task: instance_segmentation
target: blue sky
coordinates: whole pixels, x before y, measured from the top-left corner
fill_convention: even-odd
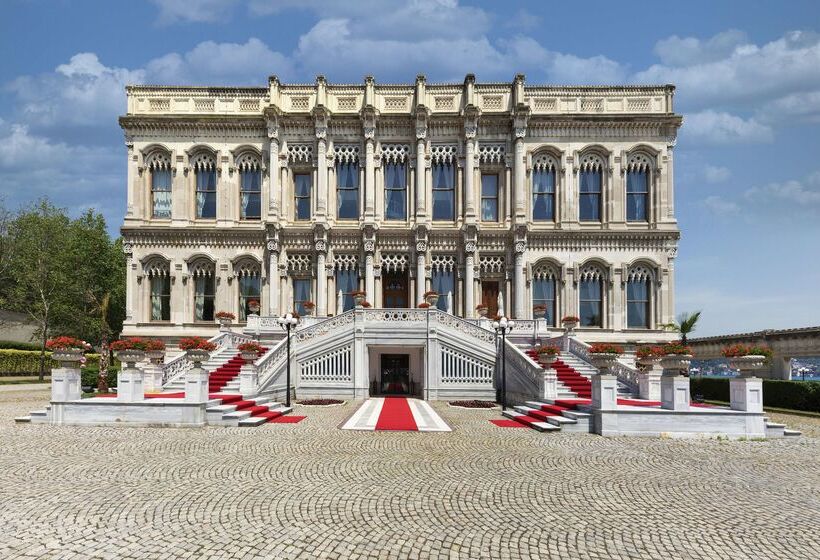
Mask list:
[[[383,82],[410,82],[418,72],[435,81],[460,80],[471,71],[480,80],[509,79],[523,71],[529,83],[676,83],[676,109],[685,116],[676,154],[677,212],[683,234],[676,270],[678,311],[703,309],[700,335],[820,324],[820,2],[792,1],[585,2],[460,2],[444,0],[336,2],[321,0],[174,0],[130,1],[6,0],[0,31],[0,194],[8,207],[18,207],[46,194],[75,214],[90,206],[104,213],[114,233],[121,223],[125,198],[125,151],[116,117],[124,111],[126,83],[264,85],[270,73],[286,81],[311,82],[321,72],[331,81],[359,82],[366,73]]]

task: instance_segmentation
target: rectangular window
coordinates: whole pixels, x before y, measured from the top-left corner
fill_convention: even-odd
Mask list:
[[[481,217],[482,221],[498,222],[498,174],[481,175]]]
[[[261,171],[257,170],[243,170],[240,175],[241,207],[241,219],[259,219],[261,216]]]
[[[647,280],[630,280],[627,284],[627,326],[630,328],[649,328],[649,286]]]
[[[584,280],[579,283],[579,297],[580,325],[587,327],[602,327],[602,282],[599,280]]]
[[[337,314],[354,308],[354,302],[352,292],[358,291],[358,285],[359,281],[357,271],[352,269],[348,269],[342,270],[340,269],[336,271],[335,281],[336,279],[336,289],[337,293],[341,290],[343,299],[343,309],[337,310]]]
[[[297,174],[294,176],[295,208],[295,220],[310,220],[311,216],[311,201],[312,179],[311,174]]]
[[[154,169],[151,173],[152,215],[155,218],[171,218],[171,199],[172,195],[171,188],[171,173],[170,169]]]
[[[439,298],[437,304],[437,308],[443,311],[447,311],[448,298],[448,294],[455,296],[454,291],[455,284],[454,279],[454,274],[453,270],[448,270],[437,268],[432,271],[431,280],[432,290],[439,294]]]
[[[243,275],[238,277],[239,285],[239,321],[243,322],[247,320],[247,317],[250,313],[249,305],[251,301],[260,302],[261,280],[260,276],[255,275]]]
[[[648,172],[644,171],[631,171],[627,173],[627,179],[626,192],[627,198],[626,202],[627,206],[627,221],[647,221],[647,214],[649,190],[648,188],[649,182]]]
[[[300,316],[304,316],[307,314],[303,304],[306,302],[311,301],[311,295],[312,279],[293,279],[293,308]]]
[[[150,280],[151,321],[170,321],[170,276],[152,276]]]
[[[337,179],[337,219],[358,219],[359,215],[359,165],[355,162],[339,162],[336,167]]]
[[[602,175],[601,170],[586,170],[580,172],[579,195],[579,217],[580,221],[601,221],[601,197]]]
[[[196,276],[194,280],[195,293],[194,296],[194,321],[214,321],[215,278],[215,276],[210,275],[204,275]]]
[[[405,220],[407,215],[406,209],[407,205],[407,184],[406,167],[404,163],[390,162],[385,167],[384,177],[385,185],[385,219],[390,220]]]
[[[555,280],[551,278],[538,278],[532,282],[533,296],[533,307],[540,305],[546,308],[545,313],[534,318],[538,319],[544,318],[548,326],[555,326],[555,309],[556,305],[555,290]]]
[[[455,218],[455,167],[453,163],[449,162],[438,162],[433,164],[432,168],[433,190],[433,206],[432,213],[433,220],[444,220],[453,221]]]
[[[216,217],[216,174],[215,170],[198,169],[196,172],[196,217],[212,219]]]
[[[555,218],[555,171],[552,169],[535,169],[532,174],[533,206],[533,221],[553,221]]]

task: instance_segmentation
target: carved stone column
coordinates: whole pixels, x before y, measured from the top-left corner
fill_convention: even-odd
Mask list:
[[[465,164],[464,177],[466,206],[465,213],[465,217],[467,221],[474,221],[476,216],[475,203],[474,176],[475,137],[475,130],[473,129],[472,137],[468,135],[465,148]]]
[[[468,242],[465,247],[466,252],[465,259],[464,282],[464,292],[465,310],[464,317],[471,318],[475,316],[474,291],[475,293],[474,280],[475,254],[475,242]]]
[[[375,306],[375,290],[374,267],[374,256],[372,252],[367,252],[365,255],[365,289],[367,301]]]
[[[523,319],[527,316],[525,310],[524,302],[525,290],[524,259],[524,253],[526,246],[524,242],[518,241],[515,246],[514,282],[514,317],[517,319]]]
[[[135,281],[133,254],[133,246],[129,243],[124,243],[122,246],[126,261],[126,312],[125,323],[135,323],[134,311],[135,305],[135,298],[138,288]]]
[[[317,200],[316,204],[317,212],[317,217],[325,217],[327,214],[327,146],[326,139],[323,137],[318,139],[317,154]]]
[[[267,242],[267,247],[269,254],[268,287],[268,311],[270,316],[276,317],[280,315],[279,274],[279,246],[278,241],[272,239]]]
[[[270,145],[269,152],[269,169],[268,173],[269,177],[269,214],[274,218],[278,218],[280,214],[281,202],[281,194],[279,176],[279,139],[271,135],[271,130],[269,126]]]
[[[426,190],[426,176],[425,153],[425,142],[424,138],[419,138],[417,142],[416,169],[416,198],[417,220],[426,216],[425,200]]]
[[[374,140],[372,136],[373,132],[370,131],[371,136],[367,137],[365,155],[365,218],[373,220],[375,214],[375,185]],[[367,136],[368,131],[364,132]]]
[[[516,136],[514,151],[514,161],[513,165],[514,179],[514,219],[516,223],[524,222],[526,215],[526,211],[525,202],[526,198],[525,191],[525,179],[524,144],[523,137],[527,129],[523,129],[516,128],[515,132]]]
[[[416,304],[420,302],[424,301],[424,294],[426,291],[426,241],[417,241],[417,264],[416,285],[417,299]]]
[[[316,313],[317,317],[323,317],[327,316],[327,284],[326,259],[326,244],[324,240],[320,240],[315,243],[316,255],[316,283],[317,287],[316,292]]]

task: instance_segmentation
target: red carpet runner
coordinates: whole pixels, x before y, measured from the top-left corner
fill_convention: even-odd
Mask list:
[[[416,431],[418,429],[406,397],[385,397],[382,409],[374,430],[405,431]]]

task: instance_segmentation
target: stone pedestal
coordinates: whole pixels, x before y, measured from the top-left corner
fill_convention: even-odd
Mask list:
[[[610,375],[599,375],[592,375],[592,405],[595,410],[617,410],[617,377]]]
[[[51,383],[52,393],[51,400],[59,402],[78,400],[81,398],[81,374],[79,368],[67,367],[60,367],[52,370],[51,375]]]
[[[144,400],[144,393],[145,389],[144,382],[144,374],[135,367],[133,368],[126,367],[118,373],[117,396],[117,400],[121,402],[140,402]]]
[[[557,375],[555,370],[551,368],[544,369],[543,378],[543,388],[542,395],[544,399],[558,399],[557,386]]]
[[[664,373],[661,378],[661,400],[663,409],[679,411],[688,411],[690,408],[690,385],[689,378],[673,373]]]
[[[731,409],[741,411],[763,413],[763,398],[762,379],[755,377],[738,377],[730,380],[730,405]]]
[[[159,364],[149,363],[144,370],[144,390],[148,393],[162,392],[162,384],[163,372]]]
[[[657,401],[661,400],[661,372],[654,369],[650,369],[646,371],[638,374],[639,393],[640,398],[648,400]]]
[[[209,399],[208,380],[209,376],[208,372],[200,367],[195,366],[185,373],[185,402],[196,403],[204,403]]]
[[[252,396],[256,394],[258,379],[258,374],[255,366],[251,363],[247,363],[241,366],[239,377],[240,377],[240,394],[244,397]]]

